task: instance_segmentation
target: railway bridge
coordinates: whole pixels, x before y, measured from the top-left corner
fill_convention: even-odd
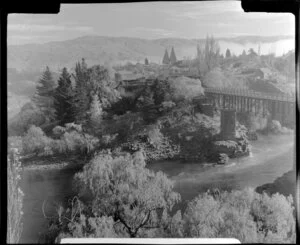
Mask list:
[[[294,122],[295,112],[295,96],[288,94],[283,94],[265,93],[253,91],[246,89],[215,88],[205,88],[205,100],[215,108],[223,110],[233,110],[237,112],[251,112],[256,115],[260,113],[265,116],[269,115],[272,120],[277,120],[283,124],[289,124]],[[196,100],[201,98],[202,97],[197,97]]]

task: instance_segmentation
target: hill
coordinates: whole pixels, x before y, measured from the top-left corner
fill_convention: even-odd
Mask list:
[[[196,49],[197,43],[203,43],[205,39],[194,39],[168,38],[152,40],[135,38],[120,37],[86,36],[75,39],[63,41],[40,44],[12,45],[8,45],[8,67],[16,69],[20,71],[24,70],[29,71],[39,71],[48,65],[54,72],[65,66],[69,68],[74,67],[74,63],[84,57],[89,65],[108,62],[114,64],[130,62],[143,62],[146,57],[152,62],[161,63],[165,48],[169,50],[174,46],[177,58],[182,59],[185,57],[193,58],[196,54]],[[261,53],[266,53],[273,52],[279,55],[287,52],[293,48],[293,37],[289,36],[259,37],[255,36],[243,36],[245,37],[225,38],[218,39],[220,45],[221,53],[225,53],[227,48],[231,49],[232,53],[239,54],[245,49],[246,51],[251,47],[257,50],[258,46],[261,45]]]

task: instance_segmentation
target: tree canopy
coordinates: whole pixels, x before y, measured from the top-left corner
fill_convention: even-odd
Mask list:
[[[142,228],[146,227],[156,226],[158,221],[157,216],[158,212],[163,210],[170,211],[173,207],[180,199],[179,194],[173,191],[173,183],[161,172],[155,173],[145,168],[145,162],[142,152],[137,152],[132,156],[127,154],[114,157],[110,154],[101,154],[97,156],[88,164],[84,168],[82,172],[76,174],[75,178],[77,182],[80,194],[86,196],[89,192],[91,199],[91,206],[94,213],[99,216],[106,215],[112,216],[115,222],[119,222],[126,230],[131,237],[136,237]]]
[[[54,102],[54,95],[55,83],[52,76],[51,72],[48,66],[47,66],[40,79],[36,88],[36,91],[32,99],[42,113],[46,116],[48,122],[55,118],[55,110],[53,106]]]

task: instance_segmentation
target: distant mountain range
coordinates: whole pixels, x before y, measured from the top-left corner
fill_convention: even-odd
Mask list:
[[[152,40],[136,38],[122,37],[86,36],[75,39],[63,41],[52,42],[41,44],[8,45],[8,67],[16,69],[20,71],[39,71],[48,66],[55,72],[66,66],[70,68],[74,67],[75,63],[83,58],[87,61],[88,65],[109,63],[112,64],[124,63],[129,61],[134,62],[143,62],[146,57],[151,62],[161,63],[165,49],[170,52],[171,47],[174,47],[178,60],[185,57],[194,58],[196,54],[196,48],[198,43],[204,43],[206,39],[192,39],[172,38],[158,39]],[[220,45],[221,52],[224,53],[228,47],[232,53],[239,54],[245,49],[253,48],[257,52],[259,45],[261,54],[272,53],[279,55],[286,53],[294,48],[294,36],[273,36],[269,37],[253,36],[242,36],[231,38],[217,38]]]

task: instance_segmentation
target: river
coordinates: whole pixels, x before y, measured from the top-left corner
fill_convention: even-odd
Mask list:
[[[202,165],[195,163],[183,163],[171,161],[162,161],[148,164],[147,167],[155,171],[164,171],[174,182],[174,189],[181,194],[182,200],[186,201],[190,200],[198,194],[205,191],[210,188],[217,188],[225,190],[238,189],[242,189],[246,187],[250,187],[254,188],[261,185],[272,182],[285,173],[293,169],[294,157],[294,135],[281,135],[279,136],[260,136],[258,140],[251,142],[252,148],[250,156],[236,159],[231,159],[228,165],[211,167]],[[45,231],[47,222],[43,215],[42,208],[44,202],[45,215],[50,216],[55,212],[55,204],[64,203],[75,193],[72,190],[72,177],[77,170],[71,169],[63,170],[24,170],[23,174],[22,187],[25,194],[24,201],[24,217],[23,221],[24,225],[20,243],[37,243],[40,232]]]

